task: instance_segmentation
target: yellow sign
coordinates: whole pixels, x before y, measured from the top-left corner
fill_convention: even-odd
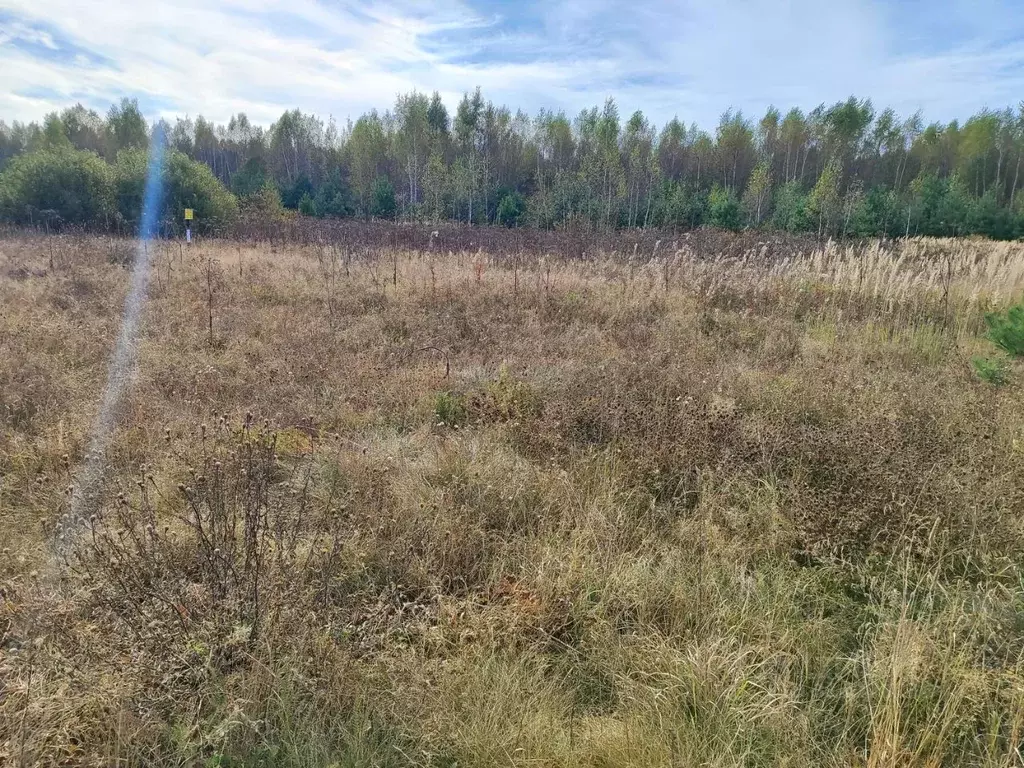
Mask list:
[[[184,211],[184,216],[185,220],[193,220],[193,209],[187,207]]]

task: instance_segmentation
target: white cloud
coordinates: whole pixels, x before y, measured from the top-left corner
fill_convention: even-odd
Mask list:
[[[460,93],[480,84],[488,98],[533,112],[544,106],[576,111],[615,95],[624,113],[640,107],[660,123],[675,114],[711,129],[720,113],[731,106],[756,115],[768,105],[809,107],[855,94],[908,113],[920,108],[930,120],[965,117],[982,107],[1014,104],[1024,90],[1023,14],[1005,0],[986,0],[983,14],[973,0],[934,0],[925,13],[877,0],[635,0],[627,5],[611,0],[570,0],[558,3],[470,5],[469,0],[397,0],[393,3],[319,2],[315,0],[190,0],[145,2],[80,0],[0,0],[0,53],[5,86],[0,93],[0,118],[28,120],[79,99],[101,109],[123,95],[136,96],[152,115],[201,114],[221,122],[240,110],[267,124],[291,106],[344,120],[372,108],[388,108],[399,91],[438,89],[452,106]],[[104,59],[57,55],[66,44]]]

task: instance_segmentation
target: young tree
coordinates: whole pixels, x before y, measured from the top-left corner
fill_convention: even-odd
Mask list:
[[[439,152],[443,157],[447,153],[450,136],[450,124],[448,112],[439,94],[436,90],[431,97],[427,112],[427,122],[429,127],[431,142],[431,152]]]
[[[759,163],[752,172],[745,196],[745,202],[748,216],[756,227],[760,225],[767,203],[770,198],[772,179],[769,165],[770,161],[766,159]]]
[[[870,100],[859,101],[852,96],[844,102],[838,102],[827,110],[821,118],[824,131],[824,156],[827,163],[832,165],[838,170],[840,189],[845,186],[845,180],[851,173],[855,162],[863,146],[865,134],[874,117],[874,111]]]
[[[734,193],[729,189],[716,184],[709,195],[709,223],[718,228],[735,230],[741,227],[741,212],[739,203]]]
[[[781,139],[781,113],[776,107],[770,106],[758,124],[757,129],[756,142],[759,162],[766,164],[768,173],[771,178],[778,178],[782,159],[780,151]]]
[[[687,228],[694,228],[700,226],[705,216],[704,198],[690,189],[685,185],[675,181],[665,180],[658,193],[654,208],[654,223],[660,226]]]
[[[261,157],[252,157],[245,164],[231,179],[231,189],[234,194],[242,198],[248,197],[259,192],[269,180],[269,174],[264,161]]]
[[[108,157],[115,157],[119,151],[126,149],[148,149],[149,139],[148,127],[135,99],[124,98],[118,105],[111,106],[107,118],[107,149]]]
[[[755,155],[753,132],[748,122],[740,111],[734,113],[729,109],[722,115],[716,134],[717,149],[723,186],[735,193],[746,185],[748,175],[753,166]]]
[[[80,104],[76,104],[75,106],[64,110],[60,117],[66,134],[72,145],[77,149],[91,151],[101,155],[105,148],[104,127],[103,120],[95,110],[88,110]]]
[[[425,195],[425,204],[427,212],[433,221],[437,222],[446,213],[446,203],[449,185],[448,170],[439,151],[435,150],[429,157],[425,171],[423,183]]]
[[[263,187],[242,201],[241,211],[247,218],[258,222],[267,223],[277,222],[285,217],[285,210],[282,205],[279,193],[271,181],[267,180]]]
[[[479,184],[480,172],[481,119],[484,108],[483,98],[478,86],[471,97],[467,92],[463,97],[458,106],[454,123],[458,168],[452,170],[456,180],[456,188],[466,207],[466,221],[471,224],[474,220],[474,204]]]
[[[345,150],[350,170],[352,187],[360,209],[365,214],[371,213],[373,192],[377,179],[384,173],[386,162],[387,141],[383,122],[376,110],[358,119],[351,131]]]
[[[838,160],[834,160],[826,166],[810,194],[808,201],[808,210],[817,220],[817,232],[819,237],[834,234],[840,211],[840,188],[841,168]]]
[[[878,237],[889,234],[902,234],[898,231],[902,217],[896,192],[880,187],[872,187],[863,195],[857,196],[848,225],[848,233],[857,237]]]
[[[813,228],[808,213],[808,196],[803,192],[799,181],[791,181],[780,186],[776,194],[774,209],[771,220],[773,226],[777,229],[790,232],[805,231]]]
[[[394,217],[397,207],[394,187],[386,176],[380,176],[375,182],[373,190],[373,195],[371,211],[371,216],[382,218],[389,219]]]
[[[653,151],[655,139],[654,130],[641,111],[636,111],[626,125],[622,140],[622,161],[627,188],[626,225],[632,227],[646,225],[650,217],[650,210],[656,167]]]
[[[341,167],[336,167],[317,190],[313,200],[314,214],[318,217],[341,217],[354,215],[355,209],[355,202]]]
[[[40,137],[39,148],[53,150],[70,149],[72,145],[65,132],[65,128],[59,116],[55,112],[45,116],[42,133]]]
[[[396,149],[401,161],[407,183],[409,205],[414,206],[420,202],[422,174],[427,157],[431,129],[430,116],[431,105],[426,96],[414,91],[412,93],[398,97],[395,108],[395,115],[397,123]]]
[[[686,159],[688,139],[686,126],[674,117],[663,129],[658,139],[657,150],[658,161],[661,174],[666,180],[681,181],[686,168]]]
[[[949,236],[956,236],[964,234],[970,224],[972,203],[969,190],[964,182],[957,174],[953,174],[946,182],[944,189],[936,207],[935,216],[934,233]]]
[[[785,154],[784,171],[784,183],[799,179],[797,171],[800,166],[800,158],[801,152],[806,152],[809,133],[806,120],[801,110],[794,108],[789,111],[784,119],[780,128],[780,139],[784,147]]]
[[[504,194],[498,206],[496,218],[497,223],[509,227],[518,226],[523,216],[525,208],[525,204],[523,198],[515,191]]]

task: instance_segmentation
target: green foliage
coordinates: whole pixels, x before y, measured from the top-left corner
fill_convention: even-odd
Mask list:
[[[397,208],[396,203],[395,189],[390,180],[384,176],[379,176],[374,184],[372,196],[370,212],[372,216],[383,218],[392,218],[395,214]]]
[[[387,140],[386,129],[380,116],[375,110],[369,114],[360,117],[352,128],[349,138],[344,147],[352,185],[362,213],[372,213],[375,187],[387,152]]]
[[[767,206],[772,184],[771,170],[766,162],[761,162],[755,168],[748,183],[746,192],[744,196],[744,200],[748,218],[756,226],[760,224],[767,212]]]
[[[543,402],[540,396],[530,384],[514,377],[507,367],[503,365],[496,380],[489,383],[485,390],[487,407],[498,419],[510,421],[532,418],[540,415],[543,409]]]
[[[238,212],[237,200],[221,183],[206,165],[192,160],[182,153],[169,149],[165,154],[162,169],[164,192],[161,220],[173,222],[180,221],[185,208],[192,208],[195,213],[193,228],[197,231],[215,231],[232,223]],[[137,227],[140,219],[148,164],[148,152],[138,149],[128,149],[119,153],[114,168],[114,194],[119,219],[130,228]]]
[[[904,215],[899,203],[899,199],[895,193],[882,187],[874,187],[856,201],[851,217],[848,230],[850,234],[860,237],[870,237],[897,234],[903,222]]]
[[[111,106],[107,119],[108,143],[108,153],[113,156],[124,149],[148,149],[149,143],[149,134],[148,127],[135,99],[124,98],[119,104]]]
[[[430,156],[427,162],[422,185],[424,196],[424,209],[431,219],[436,221],[444,215],[449,183],[448,170],[441,155],[435,151]]]
[[[147,151],[140,149],[126,149],[118,153],[116,161],[112,167],[92,152],[64,148],[36,152],[18,157],[0,177],[0,208],[5,218],[22,223],[38,220],[42,216],[58,217],[64,223],[101,227],[106,227],[117,219],[129,228],[137,227],[140,218],[148,163]],[[237,201],[216,178],[205,164],[199,163],[178,152],[170,151],[165,157],[163,169],[164,205],[161,217],[166,220],[177,220],[186,206],[196,210],[196,228],[208,230],[230,224],[237,213]]]
[[[1019,224],[1009,209],[999,204],[995,190],[989,190],[979,199],[970,202],[966,217],[966,229],[973,233],[986,235],[995,239],[1008,240],[1020,235]]]
[[[544,111],[533,118],[490,103],[478,89],[464,95],[452,120],[438,94],[402,93],[390,112],[369,111],[343,132],[313,115],[290,109],[265,130],[240,113],[222,127],[200,116],[157,126],[172,148],[205,165],[241,199],[262,194],[268,180],[277,187],[283,206],[323,218],[360,214],[384,218],[439,219],[518,226],[603,228],[655,226],[690,228],[706,223],[733,230],[744,224],[830,236],[970,235],[1012,239],[1024,234],[1023,194],[1024,109],[982,112],[961,123],[923,125],[917,115],[902,121],[891,108],[876,112],[870,101],[851,98],[810,111],[769,109],[760,120],[729,110],[712,133],[672,119],[660,133],[639,110],[623,123],[614,100],[572,116]],[[40,123],[0,125],[0,171],[18,156],[37,152],[92,151],[114,166],[112,198],[90,207],[121,211],[121,217],[93,215],[81,201],[65,201],[46,210],[61,210],[94,226],[114,226],[137,220],[138,173],[123,154],[148,150],[151,130],[135,101],[124,99],[103,116],[80,105],[47,115]],[[33,221],[33,204],[20,200],[21,188],[0,191],[0,214],[10,221]]]
[[[240,198],[248,197],[259,193],[267,182],[269,178],[265,162],[261,157],[253,157],[248,159],[243,167],[231,177],[231,191]]]
[[[991,384],[999,386],[1005,384],[1008,380],[1009,366],[1006,360],[1002,359],[994,359],[978,357],[972,358],[972,365],[977,375],[983,380]]]
[[[6,219],[20,223],[29,223],[57,217],[62,223],[103,227],[114,213],[114,186],[112,169],[95,153],[62,147],[54,149],[46,149],[15,157],[0,175],[0,213]]]
[[[314,201],[314,214],[319,217],[341,217],[354,215],[355,210],[355,204],[350,190],[345,183],[340,171],[336,171],[318,188]]]
[[[298,209],[301,201],[303,197],[308,196],[312,199],[313,191],[313,187],[309,177],[303,173],[296,178],[292,184],[285,186],[281,189],[281,194],[282,204],[285,208],[292,209]]]
[[[807,209],[807,195],[802,192],[799,182],[794,181],[783,185],[777,190],[774,209],[771,219],[772,225],[778,229],[791,232],[807,230],[811,227],[809,215]]]
[[[275,221],[284,217],[285,213],[278,190],[271,181],[267,180],[261,188],[256,193],[244,198],[242,207],[246,215],[260,221],[267,222]]]
[[[908,214],[908,220],[913,234],[937,234],[941,232],[939,213],[946,190],[944,182],[936,173],[922,173],[910,183],[910,200]]]
[[[525,212],[525,202],[522,197],[518,192],[513,191],[506,194],[502,197],[497,209],[496,220],[498,224],[510,227],[519,226]]]
[[[143,203],[148,160],[147,152],[136,149],[128,149],[118,153],[114,169],[115,196],[117,213],[120,221],[132,228],[136,227],[140,220]]]
[[[713,226],[725,229],[739,229],[741,225],[741,211],[739,202],[732,191],[716,185],[712,190],[709,196],[709,223]]]
[[[841,169],[838,163],[833,161],[826,166],[808,198],[808,211],[812,220],[816,222],[818,235],[830,235],[836,233],[840,211],[840,183]]]
[[[56,150],[65,149],[69,149],[73,146],[68,138],[62,121],[56,113],[52,113],[44,119],[43,131],[41,138],[41,148]]]
[[[238,201],[213,174],[210,168],[202,163],[192,160],[182,153],[170,150],[164,157],[164,197],[167,216],[173,220],[178,219],[185,208],[192,208],[195,213],[194,228],[198,231],[216,231],[233,223],[238,213]]]
[[[667,181],[663,186],[655,204],[654,221],[661,226],[672,226],[684,228],[696,228],[702,224],[706,215],[705,208],[705,200],[701,195],[694,193],[688,186],[672,181]]]
[[[1001,204],[996,189],[989,189],[980,197],[974,197],[963,178],[957,172],[946,178],[941,178],[937,173],[929,171],[921,173],[910,185],[905,224],[909,223],[909,234],[941,236],[955,236],[969,234],[981,234],[997,239],[1011,239],[1019,235],[1020,221],[1009,208]]]
[[[298,211],[304,215],[313,216],[316,212],[316,207],[313,199],[308,192],[303,195],[298,204]]]
[[[435,397],[434,408],[435,419],[438,424],[454,428],[464,426],[469,418],[464,396],[461,393],[446,391],[437,393]]]
[[[955,236],[962,234],[966,231],[972,208],[969,191],[958,175],[955,174],[945,181],[935,211],[935,220],[933,224],[933,233],[938,235]]]
[[[991,313],[985,317],[989,329],[987,338],[1008,354],[1017,358],[1024,357],[1024,302],[1012,307],[1004,313]]]

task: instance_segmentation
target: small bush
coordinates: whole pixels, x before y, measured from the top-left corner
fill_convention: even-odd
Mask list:
[[[539,395],[529,384],[514,377],[507,368],[502,367],[496,380],[488,384],[479,405],[484,416],[488,416],[500,421],[516,421],[539,416],[543,409],[543,404]]]
[[[438,424],[454,428],[462,426],[467,422],[468,414],[463,395],[455,392],[445,391],[437,394],[435,398],[435,416]]]
[[[106,222],[114,208],[114,192],[111,168],[98,156],[90,152],[60,148],[29,153],[15,158],[0,176],[0,215],[16,223],[31,224],[47,216],[66,224],[95,225]]]
[[[712,190],[709,197],[709,220],[712,225],[724,229],[739,230],[741,223],[741,211],[739,202],[732,190],[726,189],[716,185]]]
[[[972,359],[972,366],[979,377],[983,380],[994,385],[1004,385],[1008,380],[1009,366],[1006,360],[976,357]]]
[[[1024,357],[1024,303],[1012,307],[1005,313],[992,313],[986,316],[986,321],[989,327],[988,338],[1001,349],[1015,357]]]
[[[134,611],[121,611],[131,632],[142,638],[178,626],[186,635],[204,619],[218,625],[220,639],[236,631],[252,642],[263,625],[294,587],[333,570],[328,561],[338,557],[336,509],[312,509],[309,460],[289,466],[289,457],[280,455],[285,447],[291,455],[310,452],[308,445],[295,448],[297,429],[278,432],[254,426],[249,418],[237,431],[224,423],[212,433],[203,428],[201,438],[202,451],[195,468],[189,468],[175,494],[160,490],[151,474],[140,478],[134,499],[122,493],[115,502],[90,515],[80,553],[69,547],[74,567],[94,583],[104,587],[93,594],[106,606],[118,610],[134,605]],[[66,540],[65,530],[57,543]]]
[[[516,192],[511,192],[502,197],[497,209],[496,218],[497,223],[510,227],[514,227],[519,225],[523,217],[525,210],[525,202],[520,194]]]

